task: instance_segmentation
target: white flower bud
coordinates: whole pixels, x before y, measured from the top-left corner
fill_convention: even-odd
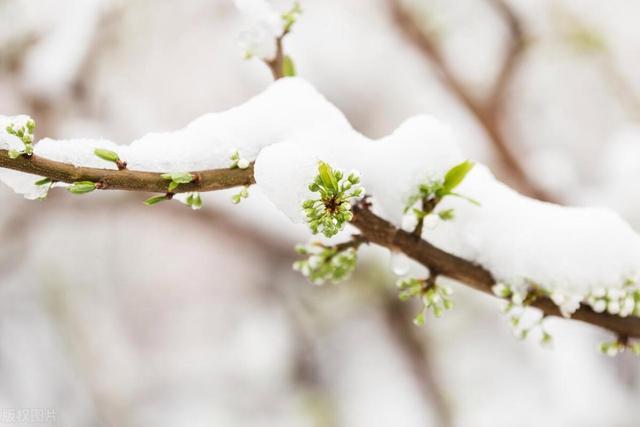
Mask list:
[[[510,293],[510,289],[505,285],[501,283],[498,283],[491,288],[493,293],[497,296],[502,298],[507,297]]]
[[[593,310],[598,313],[601,313],[605,311],[607,307],[607,303],[605,299],[600,299],[595,301],[592,305]]]
[[[620,303],[616,300],[612,300],[611,302],[610,300],[607,306],[607,311],[611,314],[617,314],[620,312],[621,306],[620,308]]]
[[[626,317],[631,314],[632,314],[635,307],[635,302],[633,297],[632,296],[628,296],[628,297],[624,299],[620,313],[620,316],[625,317]]]
[[[310,257],[309,258],[308,263],[311,268],[317,268],[322,262],[322,257],[315,255]]]
[[[248,168],[250,163],[247,159],[242,158],[240,159],[239,159],[237,164],[238,168],[242,169],[246,169]]]
[[[515,304],[519,305],[523,304],[526,295],[518,292],[519,293],[514,293],[512,297],[512,302]]]
[[[561,294],[557,292],[553,292],[550,296],[553,302],[558,306],[562,305],[565,302],[566,298],[564,294]]]

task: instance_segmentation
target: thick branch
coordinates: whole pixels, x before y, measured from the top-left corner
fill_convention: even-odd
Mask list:
[[[496,282],[491,273],[482,267],[473,263],[448,253],[409,233],[397,228],[392,224],[371,212],[366,205],[361,204],[354,207],[354,217],[352,224],[360,230],[364,238],[373,243],[395,250],[399,250],[430,269],[433,274],[441,275],[454,279],[482,292],[492,294],[491,288]],[[604,328],[621,335],[640,337],[640,318],[632,317],[623,318],[605,313],[596,313],[587,306],[583,305],[573,314],[572,318]],[[556,305],[548,298],[541,297],[535,300],[531,305],[540,309],[547,315],[560,316],[560,312]]]
[[[399,229],[389,222],[377,216],[370,211],[365,203],[354,206],[354,218],[351,223],[362,233],[347,244],[356,246],[365,242],[377,244],[392,250],[399,250],[430,269],[434,274],[447,276],[482,292],[490,293],[495,281],[490,272],[480,266],[439,249],[417,236]],[[79,167],[38,157],[10,159],[6,150],[0,150],[0,167],[6,168],[49,178],[55,181],[71,183],[79,181],[90,181],[102,184],[100,188],[165,193],[167,189],[167,181],[161,177],[160,173],[144,172],[129,170],[113,170]],[[176,191],[181,192],[197,191],[204,192],[254,184],[253,165],[246,169],[222,169],[192,172],[198,179],[194,183],[180,185]],[[599,326],[621,335],[632,337],[640,337],[640,318],[634,317],[624,318],[604,313],[596,313],[586,306],[582,306],[571,318]],[[553,302],[546,298],[538,298],[532,305],[541,309],[545,314],[557,316],[561,313]]]
[[[0,167],[45,177],[58,182],[72,183],[82,181],[89,181],[101,184],[100,189],[107,189],[164,193],[167,192],[168,181],[163,178],[161,173],[147,172],[128,170],[117,170],[80,167],[35,156],[30,158],[20,157],[11,160],[7,150],[0,150]],[[217,169],[191,172],[196,178],[192,183],[180,185],[174,192],[213,191],[256,183],[253,176],[253,163],[246,169]]]

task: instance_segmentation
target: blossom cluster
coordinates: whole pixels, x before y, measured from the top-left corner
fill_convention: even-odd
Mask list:
[[[9,154],[10,158],[15,159],[22,155],[31,156],[33,153],[34,133],[36,125],[34,120],[32,118],[25,116],[21,116],[25,118],[22,123],[12,123],[6,126],[6,133],[17,138],[23,143],[23,150],[10,149]]]
[[[351,210],[351,200],[361,198],[364,194],[364,190],[360,185],[360,178],[357,172],[351,172],[347,177],[340,169],[333,170],[329,164],[323,162],[319,162],[317,175],[308,188],[311,192],[319,193],[319,198],[306,200],[302,204],[309,226],[314,234],[320,232],[327,237],[332,237],[342,230],[345,224],[353,218]]]
[[[419,297],[423,304],[423,308],[414,319],[414,323],[419,326],[424,325],[425,321],[426,312],[431,311],[436,317],[440,317],[445,310],[449,310],[453,308],[453,303],[451,296],[453,292],[450,287],[438,284],[435,280],[427,279],[420,279],[412,277],[406,277],[398,280],[396,284],[400,292],[399,297],[402,301],[406,301],[414,297]]]
[[[298,253],[307,257],[306,259],[296,261],[293,266],[295,270],[299,271],[313,283],[319,285],[329,281],[333,283],[339,282],[348,278],[355,268],[357,261],[357,250],[353,247],[349,247],[342,249],[338,247],[329,247],[316,242],[306,245],[299,245],[295,248]]]
[[[631,282],[623,288],[606,289],[602,288],[595,289],[587,296],[586,300],[595,312],[601,313],[606,311],[610,314],[626,317],[631,315],[636,316],[640,316],[640,289]]]

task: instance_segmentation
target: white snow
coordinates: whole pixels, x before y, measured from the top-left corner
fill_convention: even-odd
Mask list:
[[[477,164],[458,189],[459,193],[472,197],[482,203],[479,207],[457,198],[445,198],[441,204],[440,209],[455,208],[455,217],[453,221],[440,223],[435,229],[425,232],[425,238],[441,248],[464,258],[478,262],[492,272],[495,278],[516,288],[524,289],[531,282],[567,296],[583,296],[597,288],[621,288],[627,279],[634,279],[640,270],[640,239],[628,224],[612,211],[604,208],[585,208],[563,207],[530,199],[519,194],[495,179],[486,167]]]
[[[291,0],[234,0],[237,9],[246,17],[249,24],[246,30],[242,31],[239,36],[238,42],[245,56],[258,58],[268,60],[274,58],[276,51],[276,39],[283,34],[285,22],[282,16],[293,8],[295,2]]]
[[[33,184],[42,178],[42,177],[34,175],[22,173],[7,169],[0,168],[0,180],[13,189],[17,193],[22,195],[29,200],[36,200],[46,195],[47,191],[47,186],[37,186]]]
[[[35,154],[77,165],[111,168],[115,166],[96,157],[93,153],[95,147],[111,149],[129,164],[130,169],[162,172],[198,170],[229,167],[231,155],[237,150],[243,159],[256,161],[255,176],[261,191],[294,222],[305,222],[301,202],[314,197],[307,187],[317,173],[318,160],[326,161],[335,168],[360,171],[363,186],[372,197],[375,211],[399,226],[408,226],[403,211],[408,198],[416,192],[420,183],[442,178],[449,169],[465,159],[456,142],[454,132],[434,117],[422,115],[407,120],[389,136],[374,141],[354,131],[341,112],[301,78],[278,80],[262,93],[240,106],[224,112],[208,114],[175,132],[149,134],[124,147],[105,140],[82,140],[60,141],[46,139],[36,144]],[[428,218],[423,237],[443,249],[483,266],[492,272],[496,279],[519,291],[534,283],[550,290],[558,304],[567,312],[574,310],[578,300],[597,288],[621,288],[627,279],[635,279],[640,271],[640,237],[613,211],[597,208],[569,208],[533,200],[517,193],[495,179],[486,167],[477,164],[456,191],[480,202],[481,207],[455,197],[446,197],[435,210],[454,209],[456,217],[450,222]],[[33,195],[35,190],[26,183],[26,175],[2,170],[0,178],[19,192]],[[5,147],[16,142],[0,131],[0,143]]]
[[[36,143],[34,150],[35,155],[76,165],[112,169],[114,165],[95,156],[94,148],[103,148],[117,152],[131,170],[162,172],[174,172],[193,171],[229,167],[231,154],[238,149],[243,159],[253,161],[263,147],[289,138],[299,133],[314,133],[335,132],[351,128],[343,114],[304,80],[297,78],[286,78],[273,83],[265,91],[239,106],[223,112],[207,114],[195,120],[184,128],[173,132],[147,134],[128,145],[117,145],[111,141],[82,139],[64,140],[44,139]],[[5,132],[6,123],[27,121],[27,116],[8,117],[0,116],[0,148],[22,149],[22,142]],[[4,179],[4,172],[0,170],[0,179],[20,194],[32,193],[35,189],[24,185],[17,188]]]
[[[8,133],[6,128],[11,125],[15,125],[15,128],[22,128],[30,118],[28,115],[6,116],[0,115],[0,149],[21,151],[24,147],[23,142],[17,137]]]
[[[431,116],[421,115],[407,120],[390,136],[377,140],[371,140],[351,129],[336,134],[330,131],[319,133],[301,133],[285,142],[271,146],[263,150],[258,157],[255,171],[256,181],[279,208],[295,222],[304,222],[304,217],[301,207],[303,201],[314,197],[307,187],[317,173],[318,160],[328,162],[331,166],[345,171],[356,170],[361,174],[362,184],[368,193],[373,195],[379,213],[399,224],[402,218],[406,201],[417,189],[419,184],[429,179],[443,176],[446,171],[463,160],[450,129]]]

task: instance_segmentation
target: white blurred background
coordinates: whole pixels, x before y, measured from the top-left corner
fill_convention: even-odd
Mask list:
[[[294,243],[308,238],[255,193],[239,206],[231,206],[228,193],[205,196],[205,210],[194,212],[176,203],[146,208],[141,194],[92,194],[80,198],[54,191],[45,202],[28,202],[0,187],[0,425],[27,425],[34,420],[12,421],[11,412],[31,407],[52,410],[60,426],[386,426],[499,427],[523,426],[636,427],[640,416],[639,362],[628,354],[612,360],[597,353],[597,343],[611,337],[592,327],[560,320],[551,322],[553,349],[514,339],[496,300],[456,287],[456,309],[418,329],[410,322],[418,307],[397,301],[385,251],[368,251],[353,280],[336,286],[314,287],[291,270]],[[302,0],[304,14],[285,43],[301,74],[341,108],[357,129],[372,137],[384,136],[408,116],[429,111],[453,125],[468,156],[489,164],[503,180],[529,193],[536,191],[564,204],[609,206],[640,228],[640,73],[640,0],[455,0]],[[29,114],[37,120],[39,137],[103,137],[126,143],[146,133],[180,128],[202,113],[230,108],[262,90],[272,79],[263,63],[243,60],[235,41],[244,24],[230,0],[0,0],[0,114]],[[512,54],[514,21],[522,35],[517,53]],[[501,142],[518,162],[515,170],[498,148]],[[505,78],[500,77],[507,59],[513,62]],[[502,86],[498,102],[492,103],[496,88]]]

